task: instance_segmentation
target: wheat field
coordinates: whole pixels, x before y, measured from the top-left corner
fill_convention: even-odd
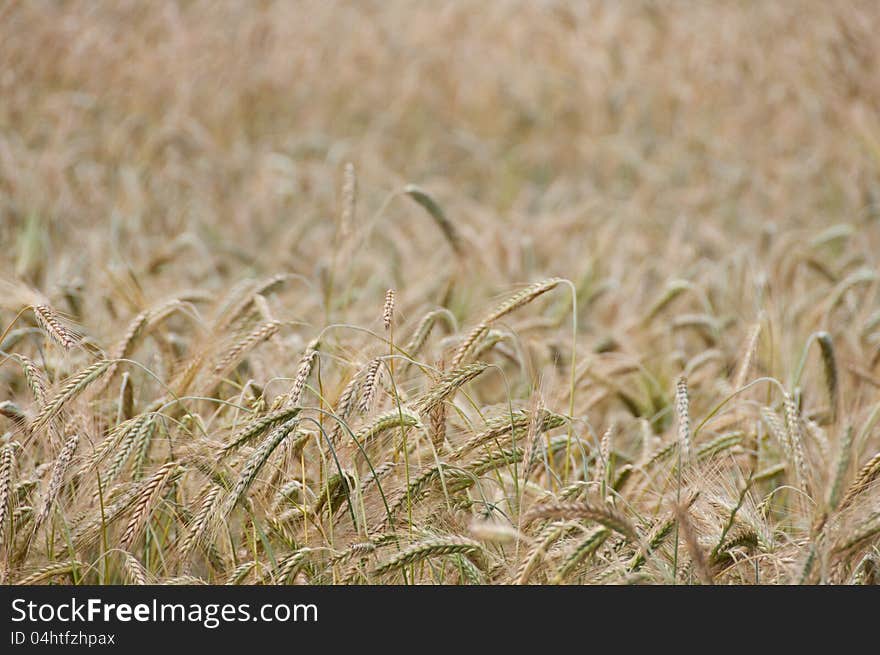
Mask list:
[[[880,582],[880,67],[880,5],[874,2],[476,2],[89,2],[32,1],[0,4],[0,576],[5,584],[872,584]]]

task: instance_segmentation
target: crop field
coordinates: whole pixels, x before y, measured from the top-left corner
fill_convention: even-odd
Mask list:
[[[36,0],[0,3],[0,582],[7,584],[880,584],[880,3],[803,1],[611,2],[518,1],[58,2]]]

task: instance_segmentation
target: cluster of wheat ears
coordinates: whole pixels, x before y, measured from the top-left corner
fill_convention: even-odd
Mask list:
[[[500,0],[496,2],[117,2],[72,2],[11,2],[0,9],[0,580],[12,584],[698,584],[877,583],[880,578],[880,45],[877,2],[587,2]]]
[[[577,313],[578,288],[563,278],[551,278],[523,287],[463,330],[450,310],[439,306],[406,325],[398,325],[394,289],[388,289],[374,327],[332,323],[308,335],[300,322],[279,318],[285,288],[297,283],[296,275],[244,281],[216,303],[207,294],[191,291],[149,307],[129,320],[118,343],[106,348],[85,337],[45,300],[25,305],[2,335],[3,362],[30,397],[0,404],[9,425],[0,454],[0,534],[6,582],[25,584],[67,579],[79,583],[454,583],[458,584],[664,582],[869,582],[877,577],[879,453],[863,457],[880,416],[879,403],[856,425],[842,398],[842,379],[832,336],[820,331],[809,337],[791,383],[756,374],[765,326],[756,322],[705,410],[693,415],[688,375],[702,381],[703,370],[725,355],[713,348],[692,359],[672,386],[631,365],[603,372],[590,353],[577,354],[577,320],[571,323],[572,340],[544,364],[567,372],[567,404],[549,407],[539,389],[521,398],[514,377],[526,370],[508,319],[544,308],[544,326],[564,325]],[[285,376],[253,376],[251,364],[266,343],[287,332],[301,334],[301,355]],[[454,225],[427,191],[409,185],[404,191],[434,219],[454,252],[462,247]],[[339,238],[349,234],[355,213],[355,171],[345,168]],[[647,308],[642,325],[655,321],[688,286],[674,282]],[[828,312],[859,285],[877,280],[863,271],[837,285]],[[802,393],[801,377],[814,370],[823,380],[821,396]],[[591,407],[621,406],[607,426],[593,426]],[[369,335],[363,350],[353,354],[346,349],[347,333]],[[711,333],[708,317],[690,316],[687,324]],[[156,372],[139,361],[139,354],[153,348]],[[548,313],[545,299],[555,294],[561,304]],[[11,284],[12,296],[37,293]],[[868,333],[880,324],[876,312],[865,327]],[[615,348],[603,342],[593,352]]]

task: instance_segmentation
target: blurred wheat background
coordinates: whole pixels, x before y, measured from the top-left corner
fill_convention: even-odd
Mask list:
[[[880,249],[880,5],[874,2],[475,2],[61,2],[15,1],[0,4],[0,312],[0,549],[4,582],[193,583],[872,583],[880,580]]]

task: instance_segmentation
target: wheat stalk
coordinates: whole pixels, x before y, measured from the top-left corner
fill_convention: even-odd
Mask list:
[[[275,575],[276,584],[286,584],[290,578],[300,567],[314,550],[313,548],[303,547],[288,555],[278,562],[277,572]]]
[[[840,500],[840,495],[843,488],[843,482],[849,467],[853,442],[854,431],[852,426],[848,426],[845,431],[839,449],[839,453],[828,498],[828,506],[830,510],[836,509]]]
[[[221,307],[214,322],[213,332],[220,334],[236,323],[252,309],[256,296],[260,295],[264,296],[269,294],[287,281],[291,276],[285,273],[281,273],[267,278],[257,283],[248,280],[243,283],[243,288],[237,288],[232,290],[230,297],[234,299],[240,297],[237,303]]]
[[[734,377],[733,384],[733,388],[737,390],[743,387],[752,365],[758,346],[762,327],[760,323],[756,323],[750,330],[740,365]]]
[[[426,314],[420,321],[403,350],[411,357],[418,355],[430,335],[433,328],[439,318],[445,318],[447,323],[454,327],[454,318],[450,316],[450,312],[445,309],[437,309]]]
[[[245,579],[254,571],[258,563],[255,559],[250,561],[244,562],[235,568],[230,574],[225,584],[228,585],[238,585],[243,584]]]

